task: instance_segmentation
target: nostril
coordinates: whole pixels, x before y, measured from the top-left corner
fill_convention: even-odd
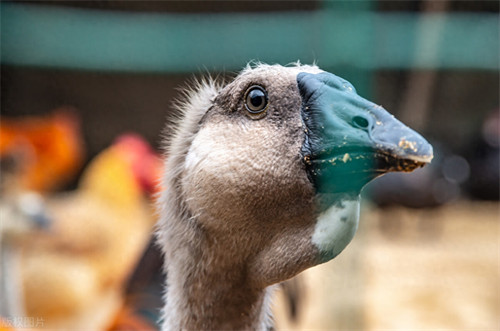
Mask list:
[[[369,122],[366,118],[359,116],[355,116],[354,118],[353,116],[352,122],[355,127],[366,130],[369,126]]]

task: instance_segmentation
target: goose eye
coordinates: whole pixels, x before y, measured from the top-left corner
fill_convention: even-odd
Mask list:
[[[245,105],[247,110],[252,114],[259,114],[265,111],[267,107],[268,103],[268,97],[267,93],[263,87],[257,86],[251,86],[247,91],[245,95]]]

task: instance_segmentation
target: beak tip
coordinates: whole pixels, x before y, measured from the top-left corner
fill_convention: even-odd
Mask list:
[[[398,144],[399,154],[409,159],[417,162],[426,164],[431,162],[434,156],[433,151],[432,145],[427,142],[424,138],[418,136],[413,139],[408,139],[404,137],[400,139]]]
[[[434,156],[432,151],[432,147],[430,147],[430,150],[428,150],[422,153],[423,152],[408,154],[407,153],[405,158],[412,163],[416,164],[416,168],[420,168],[425,166],[431,163]]]

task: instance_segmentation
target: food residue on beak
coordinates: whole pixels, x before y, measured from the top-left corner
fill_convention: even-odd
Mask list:
[[[405,150],[410,149],[415,152],[417,152],[416,142],[407,141],[405,138],[401,138],[398,144],[398,146],[404,149]]]

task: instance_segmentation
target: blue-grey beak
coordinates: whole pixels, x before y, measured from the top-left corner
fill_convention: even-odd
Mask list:
[[[434,156],[432,146],[420,135],[403,124],[381,107],[359,96],[353,86],[346,80],[327,72],[315,74],[302,72],[297,75],[297,81],[302,99],[302,116],[305,127],[306,137],[302,150],[304,159],[309,176],[319,193],[358,193],[366,183],[378,176],[390,171],[402,171],[409,172],[430,162]]]

